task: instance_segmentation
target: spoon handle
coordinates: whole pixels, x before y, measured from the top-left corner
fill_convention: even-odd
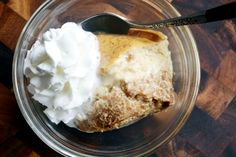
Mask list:
[[[236,18],[236,2],[232,2],[221,6],[203,11],[186,17],[179,17],[166,20],[162,21],[158,23],[147,25],[145,27],[154,29],[158,29],[163,27],[176,26],[188,25],[195,24],[207,23],[210,22],[222,20],[234,18]]]

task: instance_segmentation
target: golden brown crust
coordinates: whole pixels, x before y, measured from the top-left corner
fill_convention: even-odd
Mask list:
[[[131,36],[139,37],[148,39],[155,42],[159,42],[159,41],[167,39],[167,37],[162,33],[161,32],[148,29],[142,29],[134,28],[130,28],[128,32],[128,35]]]
[[[165,80],[154,78],[149,79],[151,80],[139,80],[136,82],[132,82],[128,83],[123,80],[121,81],[119,86],[114,86],[110,88],[104,88],[96,97],[94,104],[94,110],[90,114],[88,120],[84,121],[78,121],[76,125],[83,131],[90,132],[102,132],[111,130],[119,128],[131,122],[139,119],[153,113],[161,111],[174,104],[174,92],[172,87],[172,83],[170,78],[165,78]],[[161,77],[167,77],[165,71]],[[160,91],[164,94],[158,92]]]
[[[136,100],[134,101],[127,97],[125,95],[121,88],[113,87],[112,87],[111,91],[107,92],[101,93],[102,95],[97,96],[98,99],[94,102],[94,110],[90,115],[90,119],[87,120],[81,123],[80,121],[77,125],[82,130],[93,132],[96,131],[101,131],[101,132],[110,130],[118,128],[122,125],[132,120],[137,119],[138,116],[141,116],[149,110],[149,104]]]

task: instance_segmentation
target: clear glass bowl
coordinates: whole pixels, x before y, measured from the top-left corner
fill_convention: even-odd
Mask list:
[[[32,99],[27,90],[27,81],[23,74],[24,59],[26,55],[27,50],[31,48],[32,44],[46,31],[50,28],[58,28],[64,23],[70,21],[78,23],[84,19],[99,13],[108,12],[117,14],[137,23],[148,23],[173,17],[180,16],[174,7],[165,0],[73,0],[49,0],[44,3],[34,14],[28,22],[23,30],[18,42],[15,53],[13,67],[13,76],[14,90],[18,104],[25,119],[36,134],[49,146],[56,151],[64,155],[69,156],[141,156],[150,154],[156,149],[171,139],[180,129],[184,124],[189,116],[193,108],[199,87],[200,71],[199,57],[195,42],[191,33],[188,27],[177,27],[160,29],[169,37],[169,47],[172,52],[172,57],[175,75],[174,76],[174,87],[177,94],[177,103],[166,112],[158,113],[148,117],[134,124],[127,127],[109,132],[88,134],[81,132],[76,129],[68,127],[63,124],[56,125],[50,122],[43,112],[43,107]]]

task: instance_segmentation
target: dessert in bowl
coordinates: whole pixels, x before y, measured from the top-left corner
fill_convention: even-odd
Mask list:
[[[24,73],[29,82],[28,91],[32,94],[32,98],[46,107],[44,112],[51,121],[57,124],[62,122],[71,127],[75,127],[84,132],[102,132],[120,128],[136,121],[153,113],[161,111],[174,104],[175,99],[173,85],[172,86],[173,70],[171,58],[171,53],[168,49],[169,44],[166,36],[160,32],[152,30],[134,29],[130,29],[126,35],[106,33],[96,35],[86,31],[78,24],[67,21],[61,28],[53,29],[53,28],[46,32],[35,42],[30,50],[28,50],[24,63]]]
[[[173,7],[168,3],[164,1],[104,1],[69,1],[57,0],[45,2],[32,17],[23,31],[18,43],[14,59],[14,67],[13,71],[14,83],[14,88],[19,106],[26,120],[38,136],[47,144],[54,149],[62,154],[72,156],[84,156],[88,155],[95,156],[104,156],[108,155],[119,156],[135,156],[148,154],[172,138],[185,122],[193,107],[198,89],[199,79],[199,61],[196,47],[190,31],[185,27],[168,28],[161,30],[168,38],[173,68],[173,83],[176,95],[175,103],[169,100],[168,105],[174,103],[167,111],[152,115],[145,118],[138,122],[123,128],[115,130],[112,129],[107,129],[112,131],[101,133],[94,133],[90,134],[81,132],[62,123],[56,124],[50,121],[44,113],[45,107],[33,99],[31,94],[28,90],[29,81],[24,75],[24,62],[27,52],[38,39],[42,38],[43,34],[51,28],[60,28],[65,22],[74,22],[79,24],[84,19],[103,12],[110,12],[118,14],[137,23],[150,23],[153,21],[175,16],[179,15]],[[123,76],[122,66],[115,65],[135,64],[137,60],[145,63],[142,67],[147,66],[145,59],[139,59],[146,56],[131,54],[134,52],[130,49],[117,57],[105,56],[110,58],[102,62],[101,75],[108,76],[108,73],[113,78],[124,78],[129,75]],[[145,98],[152,98],[154,93],[152,90],[150,96],[146,94],[140,96],[138,88],[143,88],[144,83],[142,79],[140,83],[133,83],[131,78],[127,77],[126,80],[119,81],[120,89],[113,90],[117,92],[121,91],[127,95],[140,101],[150,101]],[[128,40],[121,36],[113,37],[106,35],[101,34],[97,35],[102,44],[112,40]],[[136,47],[145,42],[139,38],[131,41],[131,47]],[[158,66],[155,59],[149,62],[154,66]],[[103,55],[108,47],[106,47],[101,54],[101,60],[105,58]],[[149,41],[144,43],[149,45],[153,42],[149,39],[144,39]],[[103,95],[107,90],[101,89]],[[100,131],[106,131],[106,129],[100,129]],[[163,41],[166,41],[163,34]],[[162,68],[167,68],[170,66],[165,66]],[[118,73],[122,74],[114,77]],[[137,74],[142,74],[138,71]],[[81,124],[88,124],[87,122]],[[112,89],[107,91],[113,91]]]

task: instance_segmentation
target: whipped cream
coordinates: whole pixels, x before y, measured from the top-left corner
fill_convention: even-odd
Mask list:
[[[62,121],[68,125],[73,127],[73,121],[76,119],[82,120],[87,118],[86,114],[91,108],[91,101],[96,88],[99,84],[99,79],[97,76],[97,71],[100,61],[99,43],[96,36],[90,32],[85,32],[79,24],[69,22],[71,23],[65,23],[61,28],[55,29],[51,29],[43,34],[42,38],[36,41],[32,47],[27,53],[24,64],[24,74],[29,80],[28,91],[32,94],[34,99],[47,107],[44,112],[52,122],[57,124]]]

